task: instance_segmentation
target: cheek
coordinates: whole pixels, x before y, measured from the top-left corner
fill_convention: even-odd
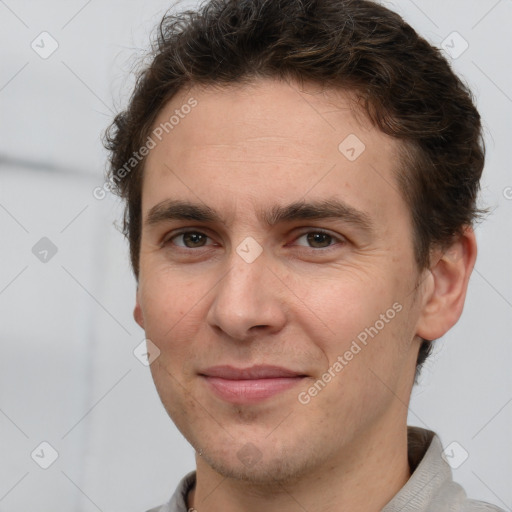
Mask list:
[[[200,280],[188,278],[175,278],[168,273],[164,274],[155,274],[146,278],[142,283],[140,289],[140,304],[144,318],[146,334],[149,339],[153,339],[162,351],[168,345],[172,344],[172,340],[178,338],[182,339],[191,337],[192,333],[185,332],[198,322],[193,321],[201,310],[201,298],[205,293],[200,285]]]
[[[358,388],[357,394],[370,400],[374,395],[379,394],[376,387],[385,388],[379,377],[386,383],[389,376],[397,375],[411,337],[409,322],[403,293],[394,281],[374,275],[370,278],[351,278],[323,288],[312,288],[307,297],[308,303],[322,321],[309,322],[302,320],[302,329],[310,340],[313,340],[322,355],[324,370],[335,374],[333,389],[337,388],[336,397],[338,393],[346,394]],[[355,407],[358,402],[349,400]]]
[[[183,318],[200,300],[201,296],[206,293],[207,285],[205,276],[190,274],[184,271],[176,271],[169,268],[165,269],[156,269],[150,273],[146,273],[142,281],[141,288],[142,305],[146,313],[153,317],[157,315],[161,317],[160,320],[164,320],[168,323],[175,319]]]
[[[343,349],[345,342],[349,342],[359,334],[379,320],[380,315],[390,308],[396,299],[393,299],[394,291],[376,276],[372,278],[350,276],[346,278],[336,280],[331,277],[329,281],[325,281],[322,286],[310,286],[304,297],[304,303],[308,305],[311,311],[317,313],[318,319],[322,321],[326,332],[330,333],[329,343],[333,344],[332,339],[339,340],[339,349]]]

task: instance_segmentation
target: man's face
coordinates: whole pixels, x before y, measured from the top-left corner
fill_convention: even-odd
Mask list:
[[[416,328],[421,311],[420,288],[414,290],[420,276],[414,260],[411,219],[407,205],[399,192],[394,173],[398,165],[397,143],[351,111],[347,93],[309,88],[302,92],[297,85],[263,79],[250,86],[182,90],[160,113],[154,127],[182,113],[147,158],[142,198],[143,222],[136,318],[161,353],[150,367],[161,400],[178,428],[203,458],[197,459],[223,475],[265,483],[285,480],[347,460],[364,446],[369,454],[374,442],[405,423],[419,345]],[[197,217],[198,209],[209,209],[212,218]],[[339,206],[331,215],[314,207]],[[182,108],[192,97],[198,103],[192,108]],[[198,208],[175,208],[179,201]],[[261,366],[281,367],[287,372]]]

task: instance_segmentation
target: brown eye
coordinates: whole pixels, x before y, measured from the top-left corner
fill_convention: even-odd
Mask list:
[[[332,237],[330,235],[320,232],[307,233],[307,240],[310,245],[315,248],[319,248],[328,247],[332,241]]]
[[[299,243],[298,245],[306,246],[310,248],[317,249],[325,249],[336,245],[336,242],[342,242],[342,239],[341,239],[321,230],[317,230],[313,231],[310,231],[298,237],[297,240],[305,239],[307,243]]]
[[[168,241],[173,241],[174,244],[180,247],[191,248],[195,248],[204,247],[209,237],[201,232],[189,231],[174,236]],[[181,240],[182,243],[178,243],[177,240]]]

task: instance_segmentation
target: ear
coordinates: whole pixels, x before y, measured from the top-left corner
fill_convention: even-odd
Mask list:
[[[136,302],[133,313],[133,316],[138,325],[143,329],[144,329],[144,321],[142,311],[140,304],[139,293],[140,295],[139,288],[137,288],[136,297]]]
[[[423,305],[417,326],[416,334],[424,339],[433,340],[443,336],[458,320],[462,312],[465,300],[469,279],[475,263],[477,252],[476,238],[472,228],[467,225],[462,235],[458,236],[451,246],[444,250],[437,251],[433,254],[432,265],[429,270],[423,298]]]

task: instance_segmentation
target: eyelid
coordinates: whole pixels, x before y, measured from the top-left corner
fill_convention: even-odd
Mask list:
[[[324,248],[316,248],[312,247],[300,246],[305,248],[310,249],[317,251],[326,251],[332,248],[334,248],[338,245],[347,243],[348,241],[345,237],[336,233],[336,234],[322,228],[312,227],[304,228],[303,227],[303,231],[294,237],[294,242],[305,235],[312,233],[318,233],[326,235],[332,238],[333,242],[337,242],[330,245]]]
[[[300,247],[317,251],[326,251],[337,246],[338,245],[347,243],[349,239],[337,233],[333,233],[328,230],[319,227],[309,226],[310,227],[301,228],[299,233],[293,237],[293,242],[295,242],[300,238],[310,233],[318,233],[326,235],[332,238],[335,243],[331,244],[324,248],[317,248],[297,245]],[[191,226],[187,226],[173,231],[164,236],[160,245],[164,246],[170,242],[175,238],[188,233],[195,233],[205,235],[211,242],[214,238],[208,233],[209,229],[202,227],[195,228]],[[197,249],[183,247],[179,245],[175,245],[186,250],[196,250],[213,245],[208,243],[207,245],[196,248]]]
[[[208,239],[213,240],[213,237],[209,234],[207,229],[203,228],[196,228],[188,226],[183,228],[174,230],[167,234],[163,237],[160,245],[163,247],[169,243],[175,238],[188,233],[195,233],[205,235]],[[178,247],[183,248],[187,250],[191,250],[192,249],[184,247],[177,245],[175,246]],[[207,246],[203,246],[199,248],[206,247]]]

